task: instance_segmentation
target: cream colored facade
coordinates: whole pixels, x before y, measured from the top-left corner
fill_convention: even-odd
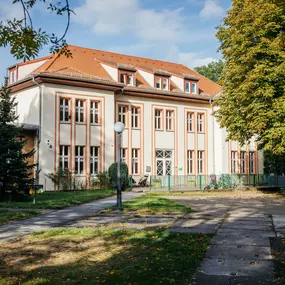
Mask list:
[[[88,182],[92,177],[96,177],[96,172],[106,170],[116,159],[116,135],[113,129],[114,123],[119,120],[124,121],[126,128],[122,135],[122,148],[123,160],[128,164],[130,173],[136,180],[145,174],[158,176],[167,175],[204,175],[228,173],[263,173],[263,160],[262,153],[257,150],[257,144],[253,141],[241,148],[236,142],[226,142],[226,131],[220,128],[212,115],[213,109],[212,104],[214,96],[195,96],[199,99],[170,96],[169,100],[164,94],[160,99],[158,90],[156,96],[154,75],[138,68],[137,71],[154,90],[137,95],[129,87],[113,84],[112,87],[119,90],[109,90],[108,84],[101,84],[96,81],[96,86],[92,87],[80,86],[84,84],[74,84],[75,79],[69,84],[66,77],[53,76],[53,83],[50,77],[48,83],[41,74],[30,74],[25,77],[12,82],[13,93],[18,103],[17,110],[19,117],[19,123],[38,126],[40,130],[40,136],[34,141],[37,154],[34,162],[38,162],[39,178],[39,183],[44,184],[46,189],[54,189],[53,183],[45,176],[49,173],[54,173],[58,167],[64,165],[64,158],[69,170],[79,172],[77,175],[82,182]],[[118,68],[102,65],[114,80],[118,77]],[[172,74],[171,80],[179,88],[184,91],[184,80]],[[64,107],[68,111],[64,122]],[[84,114],[80,122],[80,113]],[[22,85],[29,82],[27,86]]]

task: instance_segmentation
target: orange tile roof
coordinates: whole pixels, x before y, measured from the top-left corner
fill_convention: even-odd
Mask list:
[[[178,64],[164,61],[132,56],[110,52],[69,45],[68,47],[72,54],[72,57],[68,58],[63,55],[59,55],[57,54],[49,56],[47,62],[33,72],[33,74],[45,73],[47,72],[51,73],[56,71],[72,69],[76,71],[78,75],[91,76],[114,82],[114,81],[101,64],[102,63],[117,68],[121,66],[129,66],[144,70],[148,72],[155,73],[157,70],[172,74],[175,76],[182,78],[187,77],[197,78],[200,80],[199,86],[202,93],[213,96],[221,91],[221,86],[215,83],[187,67],[182,64]],[[137,81],[140,82],[141,87],[146,87],[150,88],[149,84],[137,73]]]

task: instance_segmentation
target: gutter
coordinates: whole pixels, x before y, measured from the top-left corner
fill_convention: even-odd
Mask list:
[[[36,180],[36,184],[39,184],[39,173],[41,172],[40,163],[40,159],[39,152],[41,140],[42,132],[42,100],[43,86],[39,84],[35,81],[35,77],[33,75],[32,80],[32,82],[39,87],[39,128],[37,131],[37,159]]]

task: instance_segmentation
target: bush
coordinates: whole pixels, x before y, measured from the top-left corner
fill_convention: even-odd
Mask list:
[[[128,168],[126,164],[125,163],[121,163],[120,166],[121,166],[120,170],[121,176],[121,189],[124,190],[128,188],[129,186],[129,177]],[[113,189],[117,188],[117,169],[118,163],[116,162],[111,165],[108,170],[109,180],[111,185]]]
[[[102,171],[104,172],[98,172],[97,176],[91,180],[91,188],[96,189],[104,190],[109,189],[110,189],[111,186],[110,185],[108,173],[107,171]]]
[[[58,167],[56,173],[50,173],[46,175],[53,183],[57,186],[58,190],[84,190],[86,189],[86,185],[84,185],[84,183],[80,181],[74,175],[73,177],[73,173],[67,169],[65,169],[63,170],[62,168]]]

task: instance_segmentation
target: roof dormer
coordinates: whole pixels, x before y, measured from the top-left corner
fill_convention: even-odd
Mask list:
[[[190,94],[199,94],[199,78],[197,78],[191,75],[184,75],[184,92]]]
[[[136,86],[136,73],[137,69],[133,66],[132,65],[128,65],[118,64],[118,80],[119,82],[124,84],[127,86]]]
[[[155,70],[154,73],[154,87],[159,90],[170,91],[170,80],[171,74],[163,70]]]

